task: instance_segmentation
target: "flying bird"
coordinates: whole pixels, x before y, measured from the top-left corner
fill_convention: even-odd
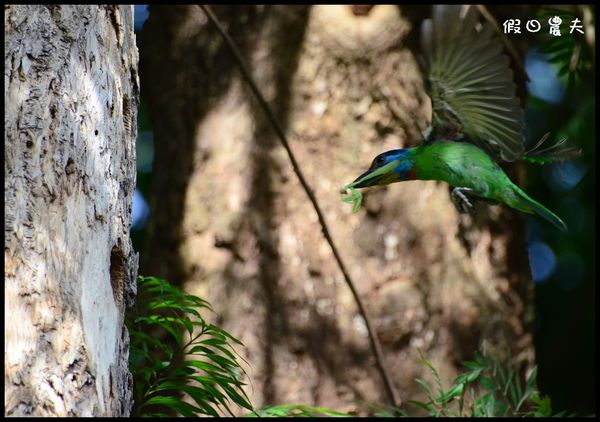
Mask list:
[[[354,211],[361,207],[362,194],[355,189],[413,180],[441,180],[452,186],[451,197],[459,212],[475,214],[474,201],[501,203],[528,214],[539,214],[563,232],[567,230],[566,224],[554,213],[530,197],[509,179],[497,162],[523,160],[540,164],[571,158],[581,153],[575,148],[563,147],[564,139],[549,147],[543,147],[549,135],[545,135],[531,150],[524,150],[523,115],[507,56],[502,53],[503,48],[490,23],[478,24],[478,14],[473,6],[434,6],[432,18],[424,21],[421,30],[421,41],[424,54],[427,90],[432,102],[431,125],[420,144],[412,148],[395,149],[377,155],[368,170],[342,189],[341,194],[351,190],[353,195],[342,200],[355,203]]]

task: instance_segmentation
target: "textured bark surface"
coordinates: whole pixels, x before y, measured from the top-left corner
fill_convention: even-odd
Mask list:
[[[135,148],[137,109],[139,92],[137,72],[138,56],[133,29],[133,6],[6,6],[5,11],[5,290],[5,416],[111,416],[128,415],[132,404],[131,379],[127,366],[129,338],[123,324],[123,312],[134,300],[137,259],[129,237],[132,195],[135,184]]]
[[[377,152],[418,143],[430,117],[430,106],[413,51],[405,44],[413,24],[396,6],[375,6],[367,16],[354,16],[349,6],[283,7],[215,8],[246,57],[261,88],[287,132],[299,160],[331,226],[332,233],[371,313],[393,380],[403,399],[424,398],[414,378],[430,376],[420,362],[419,349],[440,371],[444,380],[450,383],[461,363],[482,348],[501,358],[509,349],[523,370],[533,362],[531,285],[521,217],[503,207],[480,208],[476,222],[455,212],[447,184],[421,181],[399,184],[367,192],[361,213],[351,215],[351,207],[340,201],[339,189],[366,169]],[[156,147],[154,193],[147,249],[141,268],[145,274],[167,277],[214,304],[219,322],[246,344],[241,351],[251,366],[252,387],[249,392],[255,406],[284,403],[316,404],[338,409],[368,413],[368,403],[387,401],[368,344],[363,321],[324,240],[314,212],[291,169],[288,159],[240,76],[226,46],[197,7],[161,8],[151,8],[141,41],[141,73],[155,131]]]

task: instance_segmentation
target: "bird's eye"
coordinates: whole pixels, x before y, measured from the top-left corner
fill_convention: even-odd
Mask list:
[[[385,157],[383,156],[377,156],[373,161],[371,165],[371,169],[377,168],[385,163]]]

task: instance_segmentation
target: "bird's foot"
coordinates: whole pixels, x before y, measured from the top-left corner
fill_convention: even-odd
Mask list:
[[[457,208],[458,212],[463,214],[468,212],[472,217],[476,216],[476,210],[473,204],[469,199],[468,194],[474,192],[473,189],[467,188],[463,188],[459,187],[453,189],[451,193],[451,197],[456,208]]]

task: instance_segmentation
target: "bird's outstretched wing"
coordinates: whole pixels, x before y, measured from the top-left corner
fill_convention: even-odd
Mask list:
[[[426,62],[429,94],[432,102],[432,135],[436,138],[456,138],[458,134],[462,134],[485,149],[498,155],[506,161],[513,161],[524,153],[523,114],[517,95],[508,57],[502,54],[502,45],[494,33],[494,29],[487,23],[479,26],[477,12],[473,6],[451,6],[434,6],[432,19],[424,21],[421,30],[421,40]]]

